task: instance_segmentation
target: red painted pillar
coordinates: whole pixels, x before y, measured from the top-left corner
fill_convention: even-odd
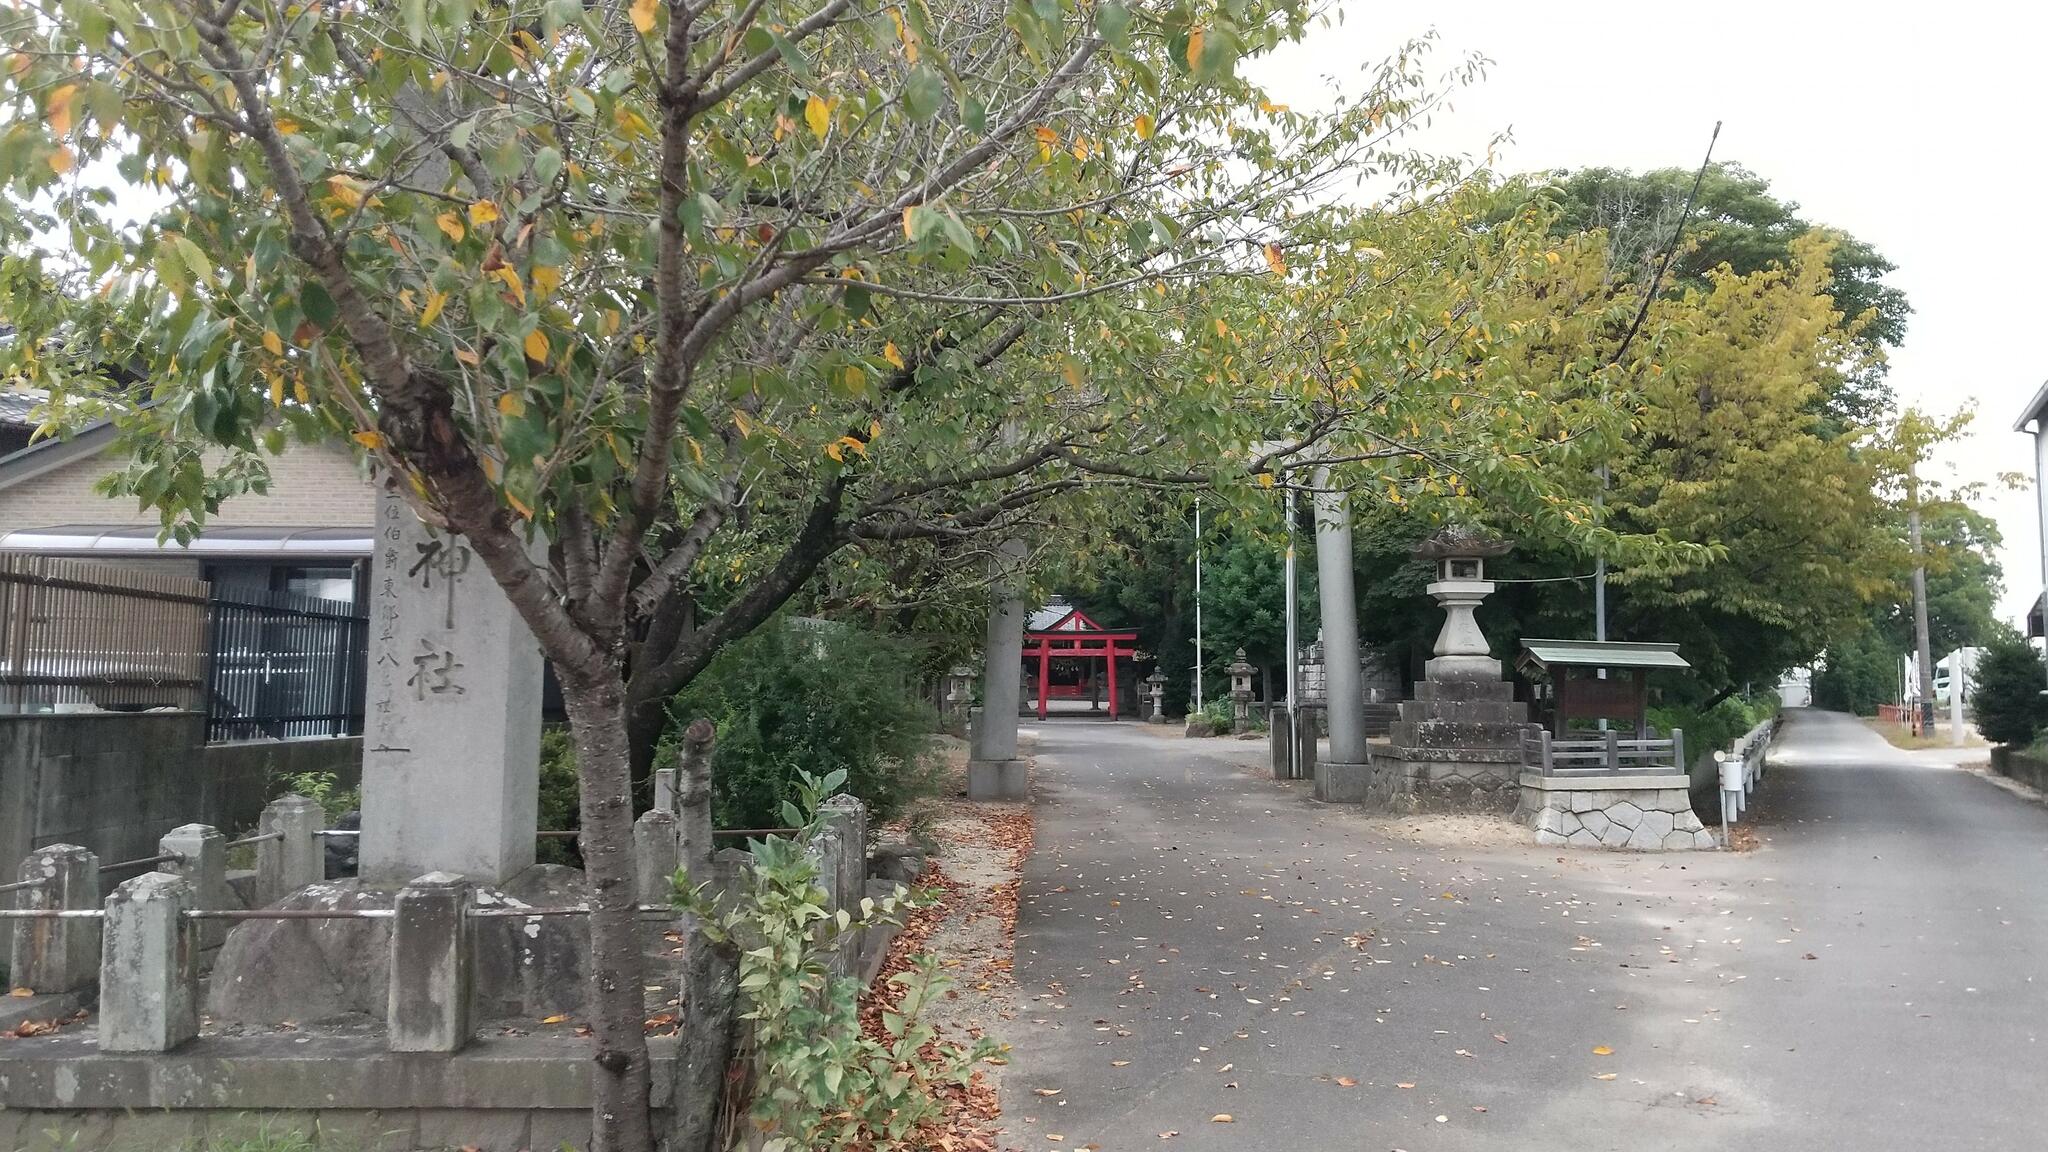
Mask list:
[[[1116,666],[1117,649],[1115,640],[1109,640],[1107,644],[1106,660],[1107,670],[1107,688],[1110,719],[1114,722],[1118,717],[1118,704]]]
[[[1042,638],[1038,643],[1039,664],[1038,673],[1038,690],[1037,717],[1042,720],[1047,716],[1048,709],[1047,705],[1049,685],[1049,653],[1050,643]]]

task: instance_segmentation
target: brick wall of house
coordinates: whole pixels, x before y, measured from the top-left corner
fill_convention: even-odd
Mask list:
[[[282,456],[266,458],[272,477],[271,491],[264,496],[248,495],[227,501],[209,522],[220,526],[264,526],[369,528],[374,522],[375,492],[348,452],[332,446],[293,444]],[[138,510],[132,500],[104,498],[93,490],[96,482],[116,467],[119,460],[109,452],[79,459],[0,491],[0,532],[74,524],[154,526],[158,521],[154,513]]]

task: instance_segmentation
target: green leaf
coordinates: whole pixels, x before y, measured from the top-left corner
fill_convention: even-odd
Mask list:
[[[1097,32],[1110,45],[1120,49],[1127,46],[1131,14],[1129,8],[1120,0],[1103,0],[1097,6],[1095,20]]]
[[[324,331],[333,329],[337,316],[337,306],[324,288],[315,282],[308,280],[302,284],[300,294],[301,307],[308,321]]]
[[[904,96],[907,109],[914,120],[921,123],[931,120],[944,105],[947,94],[944,80],[936,70],[927,65],[921,64],[911,70],[904,89]]]
[[[427,19],[426,0],[400,0],[400,14],[409,42],[415,46],[421,44],[425,37]]]
[[[561,168],[563,159],[559,150],[553,147],[544,147],[534,154],[532,163],[535,179],[544,185],[550,184]]]
[[[965,224],[951,210],[940,213],[933,214],[940,218],[945,235],[952,244],[971,257],[977,253],[977,246],[971,233]]]
[[[963,123],[971,130],[978,134],[985,133],[987,129],[987,109],[981,100],[971,95],[963,95],[960,106]]]

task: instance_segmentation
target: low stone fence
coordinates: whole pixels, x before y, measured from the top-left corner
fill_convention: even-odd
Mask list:
[[[2026,750],[2003,746],[1995,746],[1990,751],[1990,765],[1995,772],[2040,791],[2048,792],[2048,760],[2029,754]]]
[[[1538,842],[1543,844],[1655,851],[1716,847],[1716,840],[1693,813],[1686,775],[1668,771],[1660,774],[1631,773],[1569,777],[1524,773],[1521,778],[1521,807],[1517,817],[1536,828]]]
[[[392,1149],[582,1147],[587,1139],[590,1097],[588,1042],[536,1036],[529,1046],[476,1036],[480,925],[493,919],[523,924],[530,935],[546,920],[589,915],[586,906],[541,907],[485,902],[471,881],[444,872],[420,876],[396,893],[389,907],[238,907],[227,881],[226,853],[237,846],[254,848],[256,901],[267,905],[323,879],[322,838],[356,833],[323,829],[323,811],[308,798],[286,795],[263,809],[257,833],[234,842],[204,824],[180,827],[163,837],[153,857],[104,865],[84,846],[50,845],[25,857],[0,920],[18,925],[11,955],[16,982],[38,993],[16,1015],[47,1020],[97,1000],[97,1034],[68,1034],[0,1048],[0,1148],[11,1138],[51,1130],[174,1146],[200,1132],[225,1131],[245,1112],[285,1113],[293,1125]],[[384,942],[383,1034],[200,1036],[202,959],[234,924],[264,921],[378,921]],[[856,915],[867,894],[865,809],[857,799],[841,795],[825,802],[818,832],[807,845],[832,912]],[[645,813],[634,827],[638,912],[653,930],[673,920],[669,886],[680,857],[677,817],[667,806]],[[676,1041],[655,1042],[655,1109],[668,1108]],[[849,934],[832,966],[850,974],[863,960],[861,931]],[[732,885],[744,854],[724,852],[713,884]],[[101,876],[138,867],[150,869],[101,896]]]

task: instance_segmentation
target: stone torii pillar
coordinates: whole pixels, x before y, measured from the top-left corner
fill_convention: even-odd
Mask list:
[[[1019,801],[1029,798],[1028,765],[1016,755],[1022,672],[1022,652],[1027,610],[1022,596],[1024,581],[1021,569],[1026,549],[1021,541],[1009,541],[1000,546],[999,569],[992,595],[984,652],[983,699],[980,722],[972,728],[968,777],[969,799]]]
[[[1363,798],[1370,776],[1365,732],[1358,623],[1354,587],[1354,563],[1348,494],[1329,488],[1330,470],[1321,466],[1314,472],[1317,562],[1324,651],[1324,692],[1330,747],[1329,759],[1315,764],[1314,796],[1323,801],[1355,802]]]

